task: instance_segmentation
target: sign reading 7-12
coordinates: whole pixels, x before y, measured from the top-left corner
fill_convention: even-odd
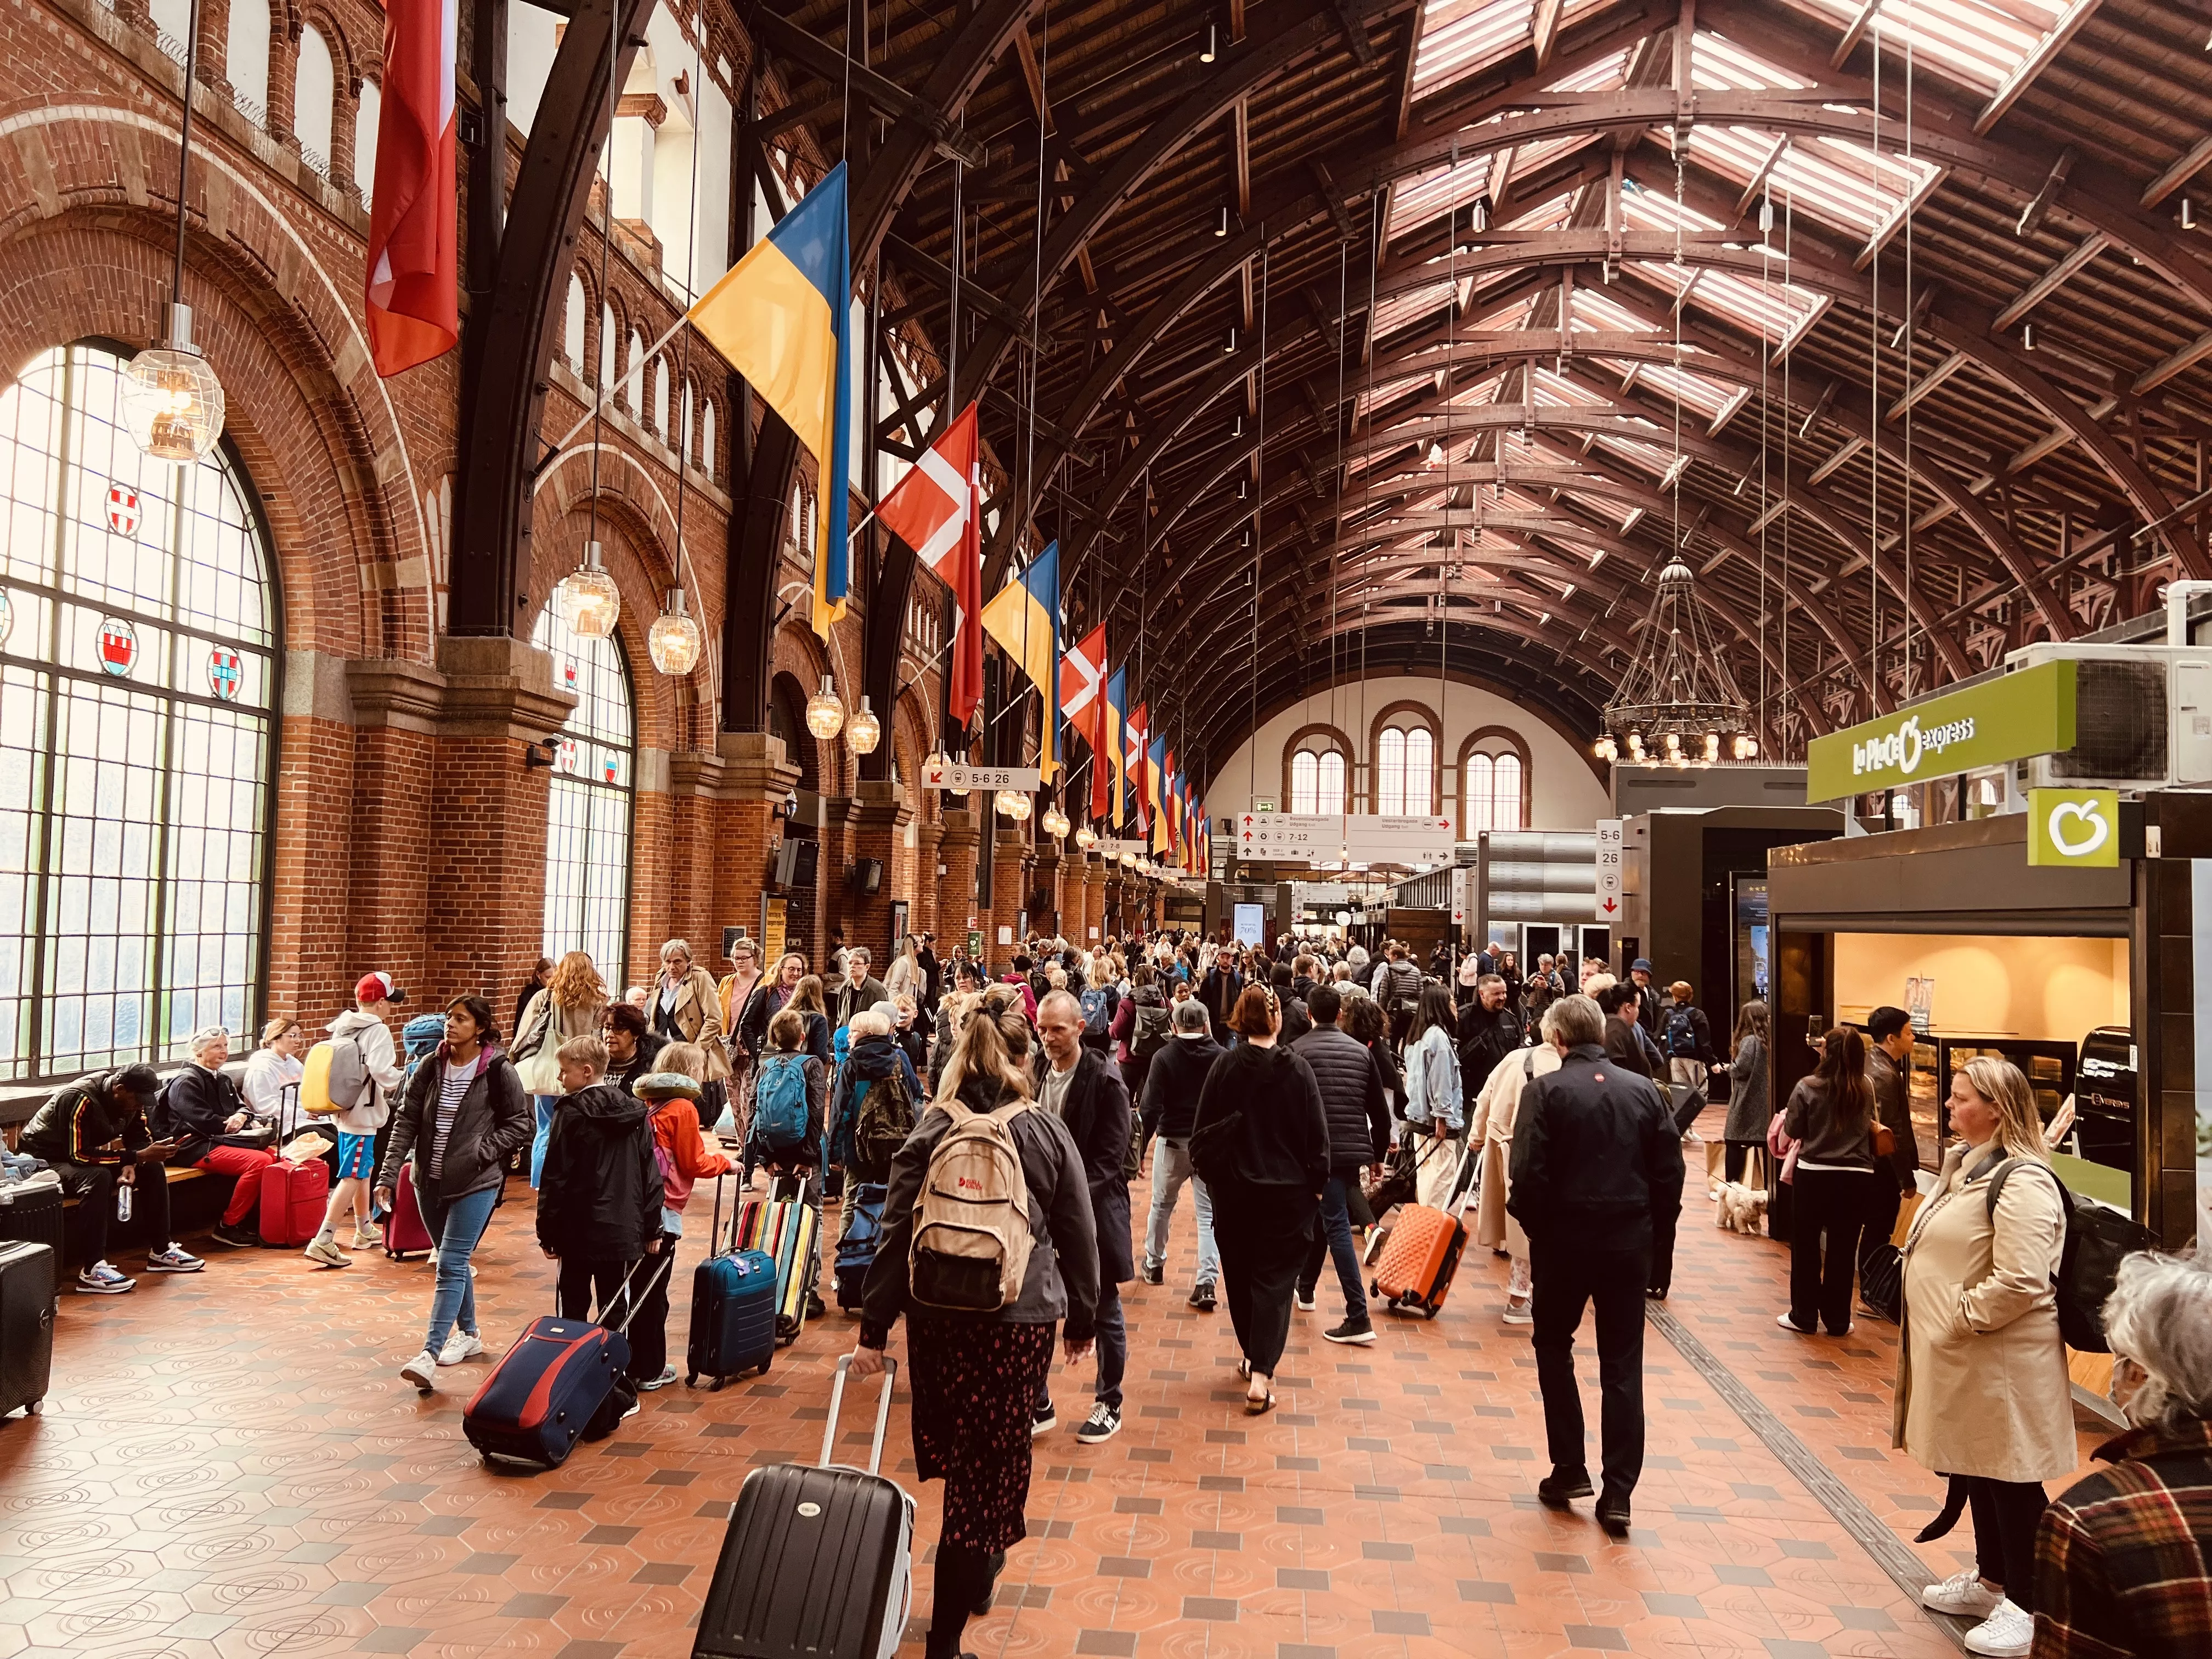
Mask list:
[[[1613,818],[1595,821],[1595,889],[1594,920],[1600,923],[1613,923],[1620,920],[1622,888],[1623,820]]]

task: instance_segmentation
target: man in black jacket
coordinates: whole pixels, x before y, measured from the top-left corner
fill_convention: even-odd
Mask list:
[[[1553,1469],[1537,1488],[1540,1500],[1555,1509],[1589,1492],[1583,1408],[1575,1378],[1572,1344],[1586,1304],[1595,1303],[1601,1386],[1603,1490],[1595,1509],[1599,1522],[1615,1535],[1625,1534],[1644,1451],[1642,1358],[1644,1303],[1656,1223],[1680,1213],[1684,1160],[1668,1108],[1650,1080],[1626,1074],[1607,1059],[1601,1044],[1603,1017],[1594,1000],[1578,994],[1558,1000],[1545,1013],[1542,1031],[1564,1058],[1560,1068],[1527,1085],[1516,1125],[1507,1208],[1528,1234],[1533,1280],[1532,1334]]]
[[[149,1066],[138,1065],[83,1077],[57,1090],[33,1114],[21,1135],[19,1151],[44,1159],[55,1171],[65,1195],[79,1200],[66,1219],[81,1269],[76,1285],[80,1293],[122,1294],[137,1285],[104,1259],[118,1185],[132,1187],[136,1205],[145,1206],[148,1237],[161,1242],[147,1259],[149,1272],[195,1272],[204,1265],[170,1241],[165,1163],[176,1149],[174,1140],[155,1140],[147,1116],[161,1087],[160,1078]]]
[[[1224,1050],[1212,1036],[1206,1007],[1197,998],[1187,996],[1171,1009],[1172,1037],[1149,1061],[1140,1104],[1140,1139],[1146,1147],[1158,1138],[1144,1261],[1144,1280],[1152,1285],[1163,1283],[1173,1212],[1182,1188],[1188,1182],[1193,1188],[1198,1232],[1198,1268],[1188,1305],[1206,1314],[1216,1310],[1218,1263],[1209,1192],[1194,1171],[1188,1146],[1200,1096],[1207,1075]]]
[[[1474,1000],[1461,1009],[1458,1017],[1459,1057],[1462,1079],[1470,1094],[1479,1088],[1502,1060],[1522,1048],[1522,1024],[1516,1012],[1509,1006],[1508,988],[1503,976],[1486,970],[1477,980]]]
[[[1862,1266],[1888,1246],[1904,1194],[1916,1190],[1915,1174],[1920,1166],[1911,1111],[1905,1069],[1915,1039],[1906,1011],[1887,1004],[1871,1011],[1864,1025],[1869,1044],[1866,1076],[1875,1098],[1878,1121],[1892,1132],[1895,1147],[1888,1158],[1877,1160],[1876,1175],[1892,1177],[1880,1181],[1859,1249]]]
[[[1291,963],[1279,959],[1269,971],[1269,981],[1277,989],[1282,1011],[1282,1026],[1278,1040],[1286,1043],[1295,1042],[1315,1029],[1316,1021],[1294,989],[1294,976]]]
[[[1119,1432],[1127,1346],[1118,1285],[1135,1276],[1131,1257],[1128,1172],[1133,1125],[1127,1091],[1118,1068],[1107,1055],[1083,1043],[1084,1016],[1075,996],[1056,989],[1041,1001],[1036,1021],[1041,1045],[1031,1066],[1038,1106],[1063,1120],[1081,1154],[1089,1186],[1098,1250],[1098,1295],[1095,1323],[1097,1363],[1094,1408],[1076,1435],[1084,1444],[1099,1444]],[[1047,1383],[1040,1389],[1033,1433],[1045,1433],[1057,1424]]]
[[[1344,1322],[1324,1334],[1328,1341],[1364,1346],[1376,1340],[1360,1263],[1352,1237],[1347,1200],[1365,1170],[1379,1168],[1388,1150],[1391,1122],[1379,1070],[1370,1049],[1338,1027],[1342,998],[1333,986],[1316,986],[1307,1002],[1314,1028],[1292,1046],[1314,1073],[1329,1128],[1330,1173],[1321,1203],[1321,1225],[1296,1290],[1298,1307],[1312,1309],[1323,1258],[1333,1255],[1346,1306]]]

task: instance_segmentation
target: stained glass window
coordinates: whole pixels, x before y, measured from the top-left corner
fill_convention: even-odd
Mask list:
[[[572,632],[555,605],[547,605],[533,630],[532,644],[551,654],[555,689],[578,697],[577,706],[556,738],[549,801],[543,952],[557,959],[567,950],[584,950],[611,984],[626,973],[629,872],[635,752],[631,680],[618,639],[583,639]]]
[[[144,459],[123,429],[118,398],[122,356],[89,341],[40,354],[0,395],[0,493],[7,515],[0,569],[0,1078],[46,1079],[180,1055],[190,1032],[207,1024],[251,1030],[264,975],[268,845],[278,645],[267,534],[249,483],[225,447],[186,467]]]

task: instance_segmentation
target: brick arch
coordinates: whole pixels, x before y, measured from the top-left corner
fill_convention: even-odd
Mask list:
[[[818,690],[823,675],[836,673],[830,655],[817,636],[794,613],[776,628],[771,644],[771,675],[787,675],[800,689],[801,705]],[[803,733],[795,739],[813,747],[811,769],[817,780],[817,792],[827,798],[848,793],[856,769],[842,736],[823,741]],[[837,690],[849,709],[856,705],[857,692],[843,675],[837,675]],[[802,606],[806,603],[803,586],[796,602]]]
[[[896,699],[891,730],[915,822],[934,821],[939,811],[939,792],[922,788],[920,779],[921,762],[933,749],[930,721],[920,696],[910,687]]]
[[[302,27],[312,25],[321,34],[332,54],[334,88],[341,94],[357,84],[365,72],[349,33],[335,12],[322,4],[310,3],[299,7],[293,14],[291,25],[295,40]]]
[[[186,260],[197,337],[225,383],[228,418],[277,535],[289,645],[355,655],[429,658],[434,650],[429,531],[423,494],[391,394],[374,370],[350,294],[359,275],[328,270],[265,189],[261,169],[245,170],[196,139]],[[0,357],[8,366],[62,340],[100,334],[127,342],[150,340],[162,331],[174,204],[157,192],[175,154],[176,128],[147,113],[93,104],[60,104],[14,112],[0,124]],[[210,235],[210,179],[218,179],[220,236]]]
[[[1340,728],[1326,721],[1308,723],[1292,732],[1284,744],[1281,756],[1281,792],[1278,799],[1282,811],[1291,811],[1292,758],[1303,743],[1310,738],[1324,737],[1335,743],[1345,762],[1345,798],[1348,809],[1357,802],[1354,783],[1358,750],[1350,738]]]

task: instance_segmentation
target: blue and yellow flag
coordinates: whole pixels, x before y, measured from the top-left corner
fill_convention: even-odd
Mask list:
[[[1125,726],[1127,706],[1127,667],[1113,672],[1107,683],[1107,757],[1112,770],[1112,802],[1107,822],[1117,826],[1126,820],[1127,762]]]
[[[849,584],[848,507],[852,416],[848,322],[851,303],[846,167],[841,161],[691,308],[688,317],[702,337],[738,369],[814,457],[819,471],[821,509],[816,515],[813,627],[826,640],[831,623],[843,616]]]
[[[1171,804],[1163,789],[1166,760],[1165,739],[1163,736],[1152,740],[1148,745],[1148,766],[1146,772],[1146,786],[1152,824],[1151,848],[1155,852],[1168,850],[1169,838],[1166,809]]]
[[[1046,714],[1041,775],[1048,782],[1056,775],[1059,766],[1055,704],[1060,658],[1059,623],[1059,548],[1055,540],[1018,577],[1009,582],[982,608],[981,621],[985,630],[1005,650],[1045,698]]]

